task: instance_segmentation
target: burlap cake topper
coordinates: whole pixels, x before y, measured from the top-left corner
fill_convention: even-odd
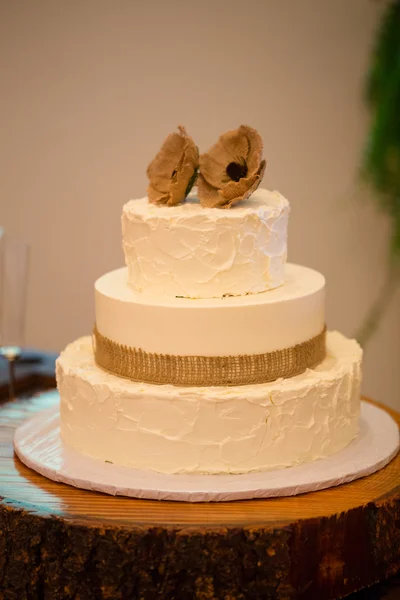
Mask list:
[[[256,130],[250,127],[243,125],[237,129],[221,135],[217,143],[207,152],[200,156],[200,171],[197,183],[199,199],[203,206],[210,207],[229,208],[235,204],[249,197],[258,187],[264,174],[266,162],[262,157],[263,147],[262,139]]]
[[[209,151],[201,155],[199,160],[198,150],[193,140],[182,126],[178,126],[179,133],[172,133],[166,139],[157,155],[147,169],[149,180],[148,193],[149,201],[154,204],[172,206],[183,202],[197,179],[198,196],[203,207],[229,208],[250,196],[258,187],[264,174],[266,163],[262,156],[263,148],[262,139],[256,130],[242,124],[239,128],[221,135],[217,143],[212,146]]]
[[[154,204],[172,206],[183,202],[190,191],[196,179],[198,166],[199,155],[198,150],[193,140],[186,132],[185,127],[179,126],[178,129],[179,133],[171,133],[166,139],[157,155],[149,165],[147,169],[147,174],[149,178],[149,185],[147,190],[149,201]]]

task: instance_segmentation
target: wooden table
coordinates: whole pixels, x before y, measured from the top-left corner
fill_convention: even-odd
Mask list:
[[[117,600],[144,599],[254,600],[270,598],[313,600],[340,598],[391,576],[391,580],[350,597],[355,600],[400,599],[400,580],[393,576],[400,568],[400,455],[376,474],[343,486],[290,498],[205,504],[136,500],[83,491],[48,480],[25,467],[13,454],[12,439],[14,429],[27,417],[57,401],[56,392],[47,392],[28,399],[18,399],[0,407],[0,598],[6,600],[42,599]],[[400,423],[400,415],[386,409]]]

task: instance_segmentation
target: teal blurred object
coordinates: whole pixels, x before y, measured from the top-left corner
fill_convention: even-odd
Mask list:
[[[382,317],[398,286],[400,279],[400,0],[396,0],[386,8],[372,57],[371,67],[367,76],[366,99],[371,112],[371,125],[361,170],[362,178],[372,189],[379,209],[383,211],[389,216],[391,224],[391,235],[389,251],[389,263],[387,279],[379,295],[357,337],[363,347],[377,328]]]

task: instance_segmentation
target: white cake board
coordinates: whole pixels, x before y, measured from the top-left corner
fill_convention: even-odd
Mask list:
[[[136,498],[196,502],[223,501],[290,496],[335,486],[369,475],[385,466],[397,454],[399,447],[399,428],[387,412],[369,403],[362,402],[359,435],[349,446],[332,456],[295,467],[240,475],[169,475],[148,471],[142,471],[114,465],[86,457],[65,446],[60,439],[59,405],[43,411],[23,423],[15,432],[14,447],[18,456],[23,463],[49,479],[84,489]]]

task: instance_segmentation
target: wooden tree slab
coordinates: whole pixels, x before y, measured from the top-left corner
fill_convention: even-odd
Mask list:
[[[237,600],[276,599],[328,600],[342,597],[393,574],[400,569],[400,455],[378,473],[336,488],[289,498],[206,504],[192,504],[128,499],[84,491],[48,480],[28,469],[14,456],[12,444],[13,431],[28,416],[51,405],[56,400],[54,393],[48,392],[27,400],[17,400],[0,407],[0,598],[6,600],[42,599],[109,600],[154,600],[158,598],[182,600]],[[386,408],[399,423],[400,415]]]

